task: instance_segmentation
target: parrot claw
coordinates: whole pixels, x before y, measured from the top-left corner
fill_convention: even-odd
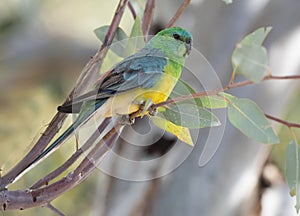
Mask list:
[[[142,112],[141,113],[141,117],[142,117],[146,114],[147,110],[151,116],[152,115],[151,113],[155,112],[153,111],[155,110],[151,109],[151,106],[154,104],[151,98],[148,98],[146,102],[142,104],[141,108]]]
[[[130,125],[134,124],[135,120],[135,118],[132,118],[128,115],[122,115],[120,119],[119,120],[119,124],[124,125]]]
[[[148,110],[150,116],[156,116],[158,112],[157,108],[153,108],[151,106]]]

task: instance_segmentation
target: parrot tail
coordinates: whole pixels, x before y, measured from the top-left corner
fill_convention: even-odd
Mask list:
[[[18,178],[22,175],[24,174],[34,167],[40,161],[45,159],[61,145],[68,140],[68,139],[72,134],[73,136],[74,131],[87,122],[92,116],[92,114],[106,102],[106,99],[103,99],[96,103],[96,104],[94,108],[89,111],[84,113],[84,114],[78,116],[78,117],[73,124],[66,129],[63,134],[59,136],[56,140],[28,165],[22,170],[18,176]]]

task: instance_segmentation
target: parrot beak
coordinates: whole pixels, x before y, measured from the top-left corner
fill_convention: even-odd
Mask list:
[[[192,44],[190,43],[185,43],[186,51],[184,56],[188,56],[190,53],[192,48]]]

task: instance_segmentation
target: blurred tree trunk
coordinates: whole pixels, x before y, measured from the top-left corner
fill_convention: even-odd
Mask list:
[[[172,173],[154,180],[138,182],[120,180],[112,177],[104,176],[99,180],[99,187],[94,209],[95,215],[119,215],[178,215],[231,216],[235,215],[239,216],[260,215],[259,182],[262,170],[269,154],[269,147],[252,141],[243,135],[229,124],[222,122],[226,127],[219,149],[209,163],[203,167],[198,167],[199,157],[209,131],[218,129],[202,129],[196,145],[193,151],[183,163]],[[291,40],[292,34],[300,25],[299,1],[291,0],[282,1],[278,0],[254,0],[236,1],[231,5],[227,6],[220,0],[199,1],[194,1],[177,24],[191,30],[194,37],[194,47],[205,55],[216,71],[223,85],[229,81],[231,73],[231,55],[235,46],[245,35],[262,26],[273,26],[273,30],[265,43],[269,51],[271,66],[273,74],[280,75],[297,73],[299,66],[299,55],[293,58],[285,58],[293,54],[289,47],[293,42]],[[285,109],[296,87],[294,83],[274,81],[245,88],[235,89],[232,93],[240,97],[248,97],[256,101],[265,112],[279,117]],[[177,148],[176,152],[149,167],[138,170],[129,167],[125,171],[130,176],[139,172],[143,175],[149,175],[159,171],[162,167],[175,161],[186,150],[184,144],[176,144],[182,146]],[[164,26],[177,8],[181,1],[167,0],[169,1],[157,1],[157,16],[155,21],[158,26]],[[120,151],[137,160],[148,154],[145,149],[133,150],[122,143]],[[208,80],[210,75],[200,69],[197,75],[199,80]],[[173,143],[172,138],[164,136],[160,143]],[[113,161],[114,169],[118,169],[118,162]],[[195,68],[198,62],[191,62]],[[162,151],[156,146],[158,152]],[[141,128],[143,123],[139,124]]]

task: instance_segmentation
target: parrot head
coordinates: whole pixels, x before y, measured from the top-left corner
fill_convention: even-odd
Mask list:
[[[192,35],[186,30],[182,28],[178,27],[172,27],[163,30],[157,33],[149,42],[157,46],[163,50],[177,55],[180,57],[185,57],[190,54],[192,46]]]

